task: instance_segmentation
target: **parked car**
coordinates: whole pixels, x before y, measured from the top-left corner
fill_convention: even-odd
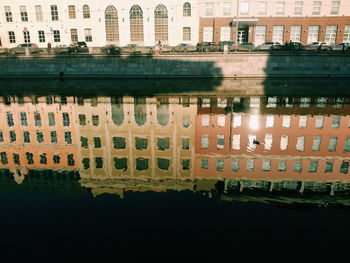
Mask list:
[[[196,50],[200,52],[208,52],[219,51],[220,49],[219,45],[215,42],[200,42],[202,43],[198,43],[196,47]]]
[[[54,48],[53,49],[54,53],[57,54],[66,54],[71,53],[71,48],[69,46],[65,45],[58,45]]]
[[[120,54],[121,52],[120,48],[118,46],[112,45],[107,45],[101,48],[101,53],[103,53],[113,55]]]
[[[0,54],[8,55],[8,49],[6,48],[0,47]]]
[[[24,44],[20,44],[16,47],[9,49],[9,53],[12,54],[25,54],[26,47],[27,48],[29,48],[30,53],[36,53],[40,52],[40,50],[37,45],[38,44],[32,43],[26,43]]]
[[[186,43],[181,43],[171,49],[173,50],[171,51],[176,52],[191,52],[196,51],[196,46],[191,45]]]
[[[125,53],[135,53],[137,52],[138,46],[135,44],[128,44],[122,48],[122,52]],[[138,53],[141,53],[139,50]]]
[[[89,50],[87,45],[86,42],[80,41],[72,43],[69,47],[69,53],[89,53]]]
[[[255,45],[252,43],[247,42],[245,43],[241,43],[237,46],[237,50],[240,51],[250,51],[255,50]]]
[[[271,51],[276,50],[282,50],[282,45],[278,42],[265,42],[261,44],[256,47],[257,50],[267,50]]]
[[[291,42],[293,41],[285,43],[282,47],[282,50],[287,51],[299,51],[303,50],[303,45],[299,42]]]
[[[323,50],[328,51],[332,50],[332,48],[324,42],[323,42],[315,41],[317,42],[312,42],[304,46],[303,49],[307,51],[321,51],[319,50],[325,51]]]
[[[350,43],[342,43],[338,44],[331,46],[331,49],[335,51],[337,51],[350,52]]]

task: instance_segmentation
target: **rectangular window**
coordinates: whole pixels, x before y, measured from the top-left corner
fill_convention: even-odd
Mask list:
[[[65,113],[62,113],[63,125],[64,126],[70,126],[69,114],[67,112],[63,112]]]
[[[24,143],[30,143],[30,132],[28,131],[24,131],[23,133],[23,137]]]
[[[320,15],[321,13],[321,8],[322,2],[320,1],[313,1],[312,15]]]
[[[250,108],[259,108],[260,106],[260,98],[258,97],[250,97]]]
[[[60,156],[58,154],[54,154],[53,157],[53,161],[55,164],[59,164],[60,162]]]
[[[335,109],[339,109],[343,108],[344,102],[344,97],[339,97],[335,98],[335,100],[333,106]]]
[[[239,171],[239,160],[237,159],[233,159],[231,165],[231,170],[235,172]]]
[[[70,29],[71,41],[72,42],[77,42],[78,40],[78,34],[77,29]]]
[[[288,137],[287,135],[283,135],[282,137],[281,135],[280,148],[282,151],[286,151],[288,146]]]
[[[266,108],[276,108],[277,106],[277,97],[268,97],[268,99],[267,103]]]
[[[205,149],[209,147],[209,135],[202,135],[201,140],[201,148],[204,148]]]
[[[335,136],[331,136],[330,139],[329,143],[328,152],[334,152],[336,151],[337,141],[337,137]]]
[[[158,150],[164,151],[169,149],[170,144],[170,140],[167,136],[166,138],[157,138],[157,144]]]
[[[203,30],[203,41],[206,42],[212,42],[213,40],[213,27],[204,27]]]
[[[218,128],[219,127],[225,127],[225,115],[221,114],[220,115],[216,115],[218,116],[217,121]]]
[[[40,5],[36,5],[35,8],[36,17],[36,21],[40,22],[43,21],[43,17],[42,6]]]
[[[72,144],[72,140],[71,133],[70,131],[66,131],[65,133],[64,131],[65,142],[68,144]]]
[[[3,165],[4,165],[8,164],[8,160],[7,153],[5,152],[1,152],[0,155],[0,160]]]
[[[210,117],[209,115],[202,115],[201,122],[201,126],[204,127],[209,127]]]
[[[188,159],[183,159],[182,162],[182,170],[189,170],[190,168],[190,160]]]
[[[135,137],[135,148],[138,150],[143,150],[147,149],[148,145],[148,141],[147,138]]]
[[[273,128],[274,124],[274,115],[267,115],[266,118],[266,123],[265,127],[268,128]]]
[[[183,41],[191,41],[191,28],[189,27],[183,27]]]
[[[231,16],[232,10],[232,3],[230,2],[224,2],[223,5],[223,16]]]
[[[303,2],[301,1],[296,1],[294,7],[294,15],[302,15],[303,13]]]
[[[290,128],[291,118],[291,116],[289,115],[284,115],[282,121],[282,127],[286,128]]]
[[[185,150],[189,150],[190,148],[190,138],[182,138],[182,149]]]
[[[338,15],[339,13],[340,5],[340,1],[332,1],[331,10],[330,14],[333,15]]]
[[[256,26],[255,35],[255,44],[259,45],[260,44],[264,43],[266,40],[266,26]]]
[[[190,125],[190,116],[188,115],[183,115],[182,118],[182,122],[183,128],[188,128]]]
[[[9,42],[12,43],[16,43],[15,34],[15,32],[13,31],[9,31],[8,34],[9,38]]]
[[[46,42],[45,41],[45,32],[41,30],[39,30],[38,33],[39,42],[42,43]]]
[[[331,127],[334,128],[339,128],[340,126],[340,124],[341,116],[334,116],[332,119],[332,123]]]
[[[90,159],[88,158],[83,158],[82,160],[83,168],[85,169],[89,169],[90,167]]]
[[[280,160],[279,163],[278,167],[278,171],[286,171],[286,161],[284,160]]]
[[[254,159],[248,159],[246,162],[246,170],[249,171],[253,171],[254,169]]]
[[[210,17],[212,17],[214,14],[214,3],[212,2],[206,2],[205,5],[205,16]]]
[[[329,161],[331,162],[326,162],[326,166],[325,170],[326,174],[328,172],[333,172],[333,162]]]
[[[310,108],[311,102],[311,98],[307,97],[303,97],[301,98],[300,99],[300,108]]]
[[[265,134],[265,139],[264,150],[271,150],[272,146],[273,139],[273,135],[271,134]]]
[[[115,150],[116,149],[125,149],[126,147],[126,141],[124,137],[113,137],[113,142]]]
[[[217,101],[217,107],[219,108],[223,108],[224,110],[227,106],[227,99],[225,98],[218,98]]]
[[[344,152],[350,152],[350,137],[346,137],[345,142],[344,148]]]
[[[258,6],[258,15],[267,15],[267,2],[263,1],[259,1]]]
[[[48,114],[49,126],[55,126],[56,125],[55,121],[55,117],[54,112],[49,112]]]
[[[309,26],[308,31],[308,43],[315,42],[317,42],[319,37],[319,28],[321,27],[317,26]]]
[[[276,13],[276,15],[284,15],[285,9],[285,2],[277,2]]]
[[[234,136],[233,134],[232,141],[232,149],[236,150],[240,150],[240,134],[235,134]]]
[[[262,170],[265,171],[270,171],[271,167],[271,160],[267,159],[263,159]]]
[[[60,42],[60,31],[58,30],[53,30],[54,40],[54,42]]]
[[[126,171],[128,166],[127,165],[127,158],[114,158],[114,166],[116,169]]]
[[[295,160],[294,162],[293,171],[300,173],[302,170],[302,162],[299,160]]]
[[[300,115],[299,120],[299,128],[306,128],[307,126],[307,119],[308,119],[307,115]]]
[[[249,14],[249,3],[247,2],[242,2],[238,3],[240,4],[240,15],[241,15],[245,16]]]
[[[26,157],[28,165],[29,164],[33,164],[34,162],[33,158],[33,154],[29,152],[26,152]]]
[[[34,114],[34,118],[35,126],[40,127],[42,126],[41,118],[40,113],[36,112]]]
[[[256,148],[256,144],[254,143],[256,140],[256,135],[254,135],[248,134],[248,150],[250,151],[254,151]]]
[[[16,135],[15,131],[11,131],[9,132],[10,138],[10,143],[17,141],[16,140]]]
[[[21,20],[23,22],[27,22],[28,20],[28,15],[27,11],[26,6],[20,6],[20,10]]]
[[[301,40],[301,33],[302,27],[300,26],[291,26],[290,40],[292,40],[294,42],[300,42]]]
[[[40,154],[40,163],[43,164],[47,164],[47,160],[46,153],[42,153],[44,154]]]
[[[73,154],[68,154],[67,156],[67,160],[68,166],[74,166],[75,162],[73,156]]]
[[[317,115],[319,116],[316,116],[315,124],[315,128],[323,128],[324,118],[325,117],[321,115]]]
[[[136,161],[136,169],[139,170],[147,170],[149,167],[149,160],[144,158],[137,158]]]
[[[343,42],[350,42],[350,25],[345,25],[345,27],[343,37]]]
[[[342,161],[340,171],[340,173],[347,174],[348,172],[349,162],[345,161]]]
[[[13,153],[13,160],[15,164],[20,165],[20,158],[19,154]]]
[[[208,160],[206,159],[202,159],[201,162],[201,168],[204,169],[208,169]]]
[[[216,160],[216,170],[218,171],[222,171],[224,168],[224,160],[223,159],[220,159]]]
[[[224,143],[225,143],[224,139],[224,135],[217,135],[217,149],[224,149]]]
[[[319,151],[320,149],[321,142],[322,138],[321,136],[315,136],[313,137],[313,141],[312,150],[315,151]]]
[[[94,148],[101,148],[101,138],[99,137],[93,137],[94,144]]]
[[[211,99],[209,98],[202,98],[201,101],[201,107],[206,108],[210,107],[211,105]]]
[[[88,42],[92,42],[92,32],[91,28],[86,28],[84,29],[85,41]]]
[[[99,124],[99,115],[92,115],[92,122],[93,126],[98,126]]]
[[[28,126],[27,117],[26,112],[20,112],[21,124],[23,126]]]
[[[59,19],[58,14],[58,10],[56,5],[52,5],[50,6],[51,10],[51,15],[52,21],[58,21]]]
[[[317,172],[318,165],[318,161],[316,160],[312,160],[314,161],[310,161],[310,163],[309,172],[313,173]]]
[[[74,5],[69,5],[68,7],[69,19],[75,19],[76,17],[76,10]]]
[[[9,127],[15,126],[14,125],[13,117],[12,113],[8,112],[7,112],[6,116],[7,114],[7,123]]]
[[[337,26],[335,25],[330,26],[332,25],[326,27],[325,43],[326,42],[328,44],[335,44],[337,33]]]
[[[13,22],[13,18],[11,8],[10,6],[5,6],[4,8],[5,12],[6,22]]]
[[[283,36],[284,30],[284,26],[273,26],[273,32],[272,41],[275,42],[283,43]]]
[[[30,38],[30,34],[27,30],[26,32],[23,32],[24,42],[26,43],[30,43],[31,42]]]
[[[86,148],[88,148],[88,138],[81,136],[80,139],[81,143],[81,147]]]
[[[220,41],[230,41],[231,37],[231,28],[229,27],[221,27],[220,30]]]
[[[37,137],[37,142],[40,143],[44,142],[44,137],[42,132],[41,131],[37,131],[36,133]]]
[[[0,142],[3,142],[4,140],[3,136],[3,132],[1,130],[0,133]]]
[[[233,114],[233,128],[241,127],[241,123],[242,115],[240,114]]]
[[[82,114],[79,114],[79,123],[81,126],[85,126],[86,124],[86,116]]]
[[[57,143],[58,142],[57,137],[57,132],[55,131],[51,131],[50,134],[51,139],[51,143]]]
[[[304,151],[304,148],[305,136],[298,136],[297,138],[297,142],[296,147],[297,151]]]

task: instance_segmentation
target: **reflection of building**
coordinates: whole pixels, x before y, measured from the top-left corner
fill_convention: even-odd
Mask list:
[[[185,98],[170,98],[166,97],[154,98],[139,98],[125,97],[115,98],[100,97],[87,100],[80,100],[77,106],[77,117],[80,123],[81,158],[82,162],[81,174],[83,178],[109,179],[114,178],[181,178],[186,179],[192,176],[192,165],[194,158],[194,119],[196,112],[196,102]]]
[[[73,97],[16,97],[3,97],[0,106],[0,119],[2,124],[0,131],[0,143],[1,147],[0,158],[0,164],[1,168],[9,168],[19,175],[27,173],[27,169],[75,169],[79,167],[76,136],[74,107],[72,107]]]
[[[200,1],[199,17],[200,15],[199,36],[199,41],[236,41],[236,28],[238,25],[238,32],[237,39],[239,43],[248,42],[260,44],[266,41],[273,41],[283,44],[288,41],[300,42],[304,44],[317,41],[325,42],[328,44],[346,42],[350,42],[349,1],[334,1],[330,0],[316,1],[311,0],[297,1],[277,1],[273,0],[257,1],[240,0],[232,1]]]
[[[201,98],[201,104],[198,108],[198,114],[196,118],[196,158],[195,171],[196,177],[210,178],[230,178],[238,180],[264,180],[268,181],[299,180],[324,182],[329,181],[348,181],[349,173],[348,169],[350,160],[349,154],[350,148],[350,110],[347,99],[341,98],[313,98],[309,97],[301,98],[254,97],[246,98],[208,98]],[[326,114],[324,109],[328,109]]]

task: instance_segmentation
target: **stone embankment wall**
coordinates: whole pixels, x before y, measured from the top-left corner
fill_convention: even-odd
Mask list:
[[[250,77],[254,78],[275,77],[350,77],[350,54],[299,54],[294,55],[280,54],[275,55],[263,54],[236,54],[220,55],[171,55],[149,56],[101,56],[85,55],[77,56],[3,57],[0,58],[0,77],[19,76],[52,76],[77,77],[81,76],[90,77],[108,76],[123,77],[192,77],[224,77],[243,78]]]

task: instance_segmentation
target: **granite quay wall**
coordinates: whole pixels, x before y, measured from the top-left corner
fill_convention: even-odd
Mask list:
[[[350,54],[342,54],[338,55],[322,54],[307,55],[289,54],[272,55],[266,54],[239,54],[219,55],[170,55],[148,56],[94,56],[90,55],[68,56],[58,56],[0,57],[0,77],[84,77],[198,77],[254,78],[285,77],[313,77],[317,78],[322,77],[350,77]]]

